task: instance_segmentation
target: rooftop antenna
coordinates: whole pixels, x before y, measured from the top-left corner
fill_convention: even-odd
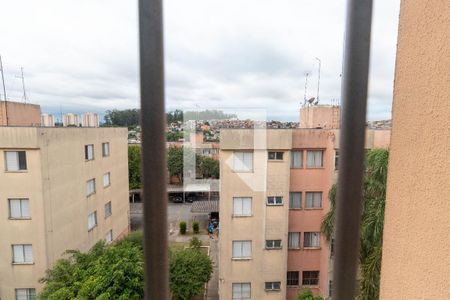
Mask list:
[[[5,84],[4,77],[4,71],[1,56],[0,57],[0,70],[2,78],[3,90],[5,105],[5,112],[6,126],[8,126],[8,116],[7,99]]]
[[[317,100],[317,105],[319,102],[319,97],[320,85],[320,81],[321,65],[321,60],[319,58],[315,57],[315,58],[318,62],[319,63],[318,66],[318,79],[317,94],[317,98],[316,96]]]
[[[19,76],[16,75],[16,78],[20,78],[22,80],[23,94],[23,99],[26,104],[27,98],[25,86],[25,83],[23,69],[25,68],[21,67],[21,75]]]
[[[305,76],[305,82],[304,97],[304,101],[303,106],[307,105],[306,104],[307,98],[306,99],[307,95],[307,86],[309,73],[307,72]]]

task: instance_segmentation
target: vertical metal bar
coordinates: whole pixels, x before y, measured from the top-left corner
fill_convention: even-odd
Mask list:
[[[165,129],[164,79],[163,34],[162,7],[162,0],[139,0],[140,74],[141,102],[142,152],[143,197],[144,217],[144,245],[145,267],[145,299],[169,299],[168,276],[168,248],[167,215],[166,164],[166,154],[164,133]]]
[[[8,126],[8,110],[7,105],[8,105],[7,101],[7,97],[5,84],[4,77],[4,72],[2,60],[1,55],[0,56],[0,69],[2,78],[2,82],[4,94],[5,108],[5,112],[6,126]]]
[[[343,104],[342,111],[342,127],[340,141],[340,158],[342,158],[339,168],[338,189],[337,196],[335,257],[333,275],[334,292],[333,299],[340,300],[355,299],[356,272],[358,264],[362,195],[362,187],[363,181],[365,132],[370,46],[372,10],[372,0],[348,0],[347,7],[346,35],[342,95]]]

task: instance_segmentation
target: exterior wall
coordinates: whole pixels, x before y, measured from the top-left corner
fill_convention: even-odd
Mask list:
[[[70,113],[63,115],[63,126],[65,127],[70,126],[74,126],[78,127],[79,126],[81,122],[80,123],[80,118],[78,115]]]
[[[41,110],[39,105],[21,103],[17,102],[6,101],[0,101],[0,126],[6,126],[4,125],[13,126],[40,126],[41,122]]]
[[[55,120],[53,115],[49,114],[42,114],[41,117],[41,126],[48,127],[54,127],[55,125]]]
[[[84,128],[54,128],[0,127],[0,235],[2,239],[0,246],[0,298],[7,300],[14,299],[14,288],[35,288],[39,293],[40,287],[38,280],[44,273],[67,249],[87,250],[99,240],[104,239],[108,230],[113,229],[113,240],[128,231],[128,178],[127,155],[127,130],[122,128],[82,129]],[[8,199],[14,197],[30,198],[31,220],[8,220]],[[17,172],[5,172],[4,151],[9,150],[25,150],[27,155],[27,171]],[[11,244],[32,244],[34,261],[33,265],[11,265]],[[96,194],[86,198],[86,180],[96,177]],[[97,210],[97,226],[89,232],[87,224],[88,213]],[[85,162],[84,149],[85,144],[94,144],[94,160]],[[108,219],[104,219],[104,204],[112,200],[112,214]],[[102,142],[110,142],[110,157],[102,157]],[[111,172],[111,185],[103,189],[103,175],[107,172]]]
[[[322,105],[315,106],[305,106],[300,109],[300,128],[315,128],[332,129],[336,129],[340,127],[340,106]]]
[[[304,287],[301,283],[303,271],[319,271],[319,286],[308,286],[316,295],[320,295],[324,297],[328,296],[329,266],[329,260],[330,256],[329,245],[323,235],[321,235],[320,242],[320,248],[314,249],[304,248],[304,232],[320,232],[321,223],[324,216],[329,210],[328,194],[334,181],[335,165],[335,136],[333,132],[325,130],[314,130],[301,129],[293,131],[292,150],[299,151],[303,151],[303,167],[296,169],[290,169],[290,192],[302,192],[302,209],[289,209],[289,232],[301,232],[300,250],[289,250],[288,263],[288,271],[299,271],[300,277],[300,286],[296,288],[288,288],[288,299],[296,299],[296,297]],[[306,162],[307,150],[323,150],[323,168],[307,168]],[[318,209],[309,209],[305,207],[306,192],[322,192],[322,208]]]
[[[447,1],[436,0],[424,1],[407,1],[403,0],[401,6],[393,106],[393,126],[388,178],[381,275],[381,299],[447,299],[450,294],[450,256],[449,229],[450,225],[448,196],[450,192],[450,162],[449,158],[450,140],[448,136],[450,107],[450,87],[448,80],[450,73],[450,41],[448,37],[450,30],[450,8]]]
[[[267,152],[262,145],[244,148],[238,143],[240,139],[253,140],[255,136],[253,130],[226,130],[225,132],[234,132],[237,143],[227,142],[227,146],[220,152],[221,162],[221,193],[220,197],[221,229],[219,265],[219,293],[221,299],[232,299],[232,283],[251,283],[251,293],[252,299],[286,299],[287,224],[289,191],[289,151],[291,138],[290,131],[268,131],[267,136],[261,138],[260,142],[267,144],[270,150],[278,150],[285,151],[283,161],[267,161]],[[233,170],[233,149],[253,151],[253,172],[247,173],[238,173]],[[252,256],[250,260],[232,260],[232,240],[252,240]],[[233,197],[252,197],[252,217],[233,217]],[[268,239],[282,239],[282,250],[267,250],[264,243]],[[283,206],[266,206],[266,196],[283,196]],[[274,282],[275,280],[281,282],[281,291],[265,292],[265,282]],[[280,139],[287,142],[287,147],[274,147]]]
[[[85,127],[99,127],[99,117],[97,113],[95,113],[87,112],[82,115],[82,126]]]

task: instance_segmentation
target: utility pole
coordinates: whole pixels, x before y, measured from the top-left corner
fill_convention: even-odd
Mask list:
[[[319,63],[318,68],[318,78],[317,95],[317,103],[319,103],[319,98],[320,84],[320,80],[321,64],[321,60],[319,58],[315,57],[315,58],[318,62]]]
[[[21,67],[21,74],[20,76],[16,76],[16,78],[20,78],[22,80],[23,94],[23,99],[26,104],[27,98],[25,86],[25,83],[23,69],[25,68]]]
[[[5,84],[4,77],[4,73],[2,61],[1,56],[0,57],[0,68],[2,79],[3,89],[4,93],[5,108],[5,112],[6,126],[8,126],[8,120],[7,103],[7,98]]]

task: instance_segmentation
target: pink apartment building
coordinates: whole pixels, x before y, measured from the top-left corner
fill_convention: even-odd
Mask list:
[[[322,219],[329,210],[328,194],[332,186],[336,182],[339,153],[339,106],[311,106],[300,109],[301,120],[299,129],[221,129],[221,188],[220,193],[221,237],[219,243],[219,291],[221,299],[295,299],[304,287],[327,299],[331,299],[332,292],[330,288],[332,279],[331,247],[320,232]],[[366,148],[386,148],[389,144],[390,130],[368,130],[366,136]]]

